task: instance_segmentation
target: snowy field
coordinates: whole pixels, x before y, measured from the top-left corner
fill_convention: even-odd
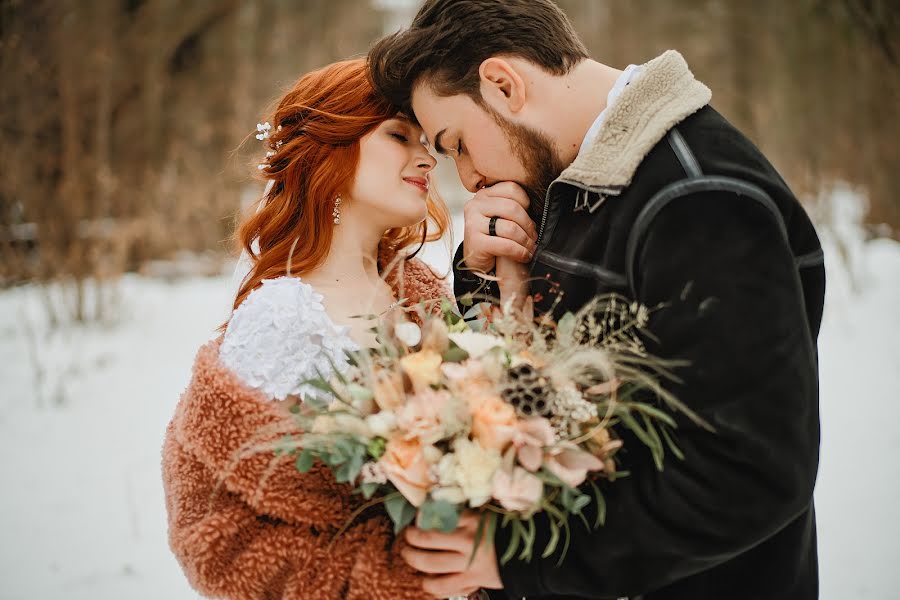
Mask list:
[[[37,289],[26,287],[0,293],[0,513],[0,600],[196,599],[167,547],[165,514],[160,477],[160,450],[164,430],[188,377],[193,354],[226,316],[232,293],[229,275],[171,281],[130,275],[120,283],[121,307],[118,324],[48,331],[45,312]],[[900,404],[900,244],[881,239],[864,244],[854,232],[837,230],[828,236],[829,285],[824,327],[819,340],[821,367],[822,461],[816,496],[818,514],[822,598],[827,600],[900,598],[900,519],[895,515],[900,502]],[[446,271],[448,256],[439,248],[430,248],[426,258]],[[836,252],[836,239],[843,239],[843,253]]]

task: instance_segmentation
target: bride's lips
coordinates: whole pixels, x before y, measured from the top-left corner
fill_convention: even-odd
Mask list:
[[[408,183],[418,188],[422,191],[427,193],[428,189],[428,183],[427,179],[420,177],[406,177],[402,179]]]

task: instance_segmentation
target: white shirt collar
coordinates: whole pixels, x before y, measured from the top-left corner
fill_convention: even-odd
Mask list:
[[[618,99],[625,87],[636,77],[642,72],[643,67],[640,65],[629,64],[617,79],[607,97],[606,108],[601,111],[586,133],[579,150],[579,155],[584,152],[590,147],[605,119],[605,116],[609,109]]]

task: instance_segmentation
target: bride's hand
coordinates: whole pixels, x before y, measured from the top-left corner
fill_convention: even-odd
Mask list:
[[[517,309],[521,309],[530,291],[530,287],[528,283],[529,269],[527,264],[523,264],[507,257],[497,257],[495,271],[498,281],[501,302],[505,305],[512,298],[512,306]]]

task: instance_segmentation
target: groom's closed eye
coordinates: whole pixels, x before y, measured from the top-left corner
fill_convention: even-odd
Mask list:
[[[446,128],[438,132],[435,137],[434,144],[434,148],[437,153],[443,155],[447,155],[448,153],[447,149],[443,146],[442,139],[446,132]]]

